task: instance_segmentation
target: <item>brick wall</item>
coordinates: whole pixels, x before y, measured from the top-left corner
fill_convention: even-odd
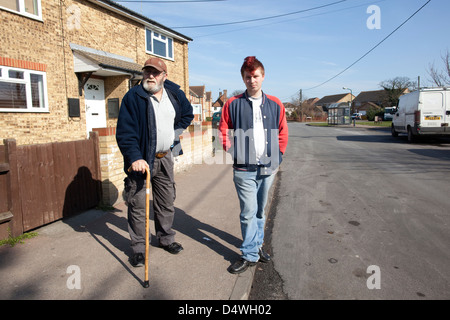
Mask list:
[[[123,180],[125,176],[123,169],[123,157],[117,145],[115,135],[116,131],[114,126],[109,128],[93,129],[99,133],[99,147],[102,188],[102,202],[108,205],[112,205],[118,201],[123,190]]]
[[[210,122],[203,122],[202,125],[191,125],[183,133],[180,137],[181,147],[182,145],[183,155],[175,158],[175,172],[180,172],[184,170],[188,170],[192,165],[206,163],[212,155],[212,128]]]
[[[13,63],[15,67],[32,68],[39,66],[46,68],[49,112],[43,113],[27,113],[0,112],[0,139],[15,138],[18,145],[76,140],[86,138],[86,121],[84,96],[78,96],[78,80],[74,71],[73,55],[69,45],[71,43],[131,58],[137,63],[142,65],[150,56],[145,51],[145,27],[138,23],[85,0],[50,0],[42,2],[42,22],[0,9],[0,19],[2,26],[0,33],[0,64]],[[169,79],[179,84],[185,93],[189,93],[188,70],[188,44],[174,39],[174,61],[165,60],[168,69]],[[105,109],[108,98],[119,98],[119,104],[128,89],[128,76],[102,77],[105,82]],[[67,98],[80,98],[80,117],[69,118]],[[114,127],[117,119],[109,119],[107,114],[107,126]],[[74,12],[79,13],[79,25],[74,18]],[[4,58],[9,59],[6,63]]]
[[[101,176],[103,196],[103,203],[107,205],[113,205],[117,202],[122,201],[123,181],[126,175],[123,171],[123,157],[117,145],[115,135],[116,131],[115,128],[109,128],[95,129],[99,134],[100,157],[101,169]],[[184,154],[174,158],[175,164],[174,171],[177,173],[187,170],[193,165],[207,163],[211,163],[212,151],[212,131],[210,123],[205,123],[200,126],[191,126],[183,132],[180,138],[181,143]]]

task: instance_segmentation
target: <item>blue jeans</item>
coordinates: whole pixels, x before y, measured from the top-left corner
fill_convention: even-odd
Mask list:
[[[266,218],[264,212],[269,190],[273,182],[275,174],[269,175],[260,175],[259,170],[255,172],[234,170],[234,177],[233,179],[239,200],[240,204],[240,221],[243,240],[240,249],[242,253],[242,258],[251,262],[257,262],[259,259],[259,249],[262,246],[264,238],[264,227]]]

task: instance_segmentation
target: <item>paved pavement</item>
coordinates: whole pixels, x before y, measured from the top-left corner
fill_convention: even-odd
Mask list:
[[[248,298],[255,269],[254,267],[239,275],[230,274],[227,269],[240,255],[241,234],[239,220],[239,205],[232,178],[232,169],[230,165],[193,165],[188,171],[176,174],[177,191],[175,223],[176,239],[185,248],[179,255],[173,255],[158,247],[154,234],[153,216],[150,222],[151,239],[149,262],[150,288],[143,288],[144,268],[133,268],[128,261],[130,253],[126,214],[126,205],[122,202],[116,205],[113,212],[91,210],[71,218],[62,220],[37,229],[38,236],[13,247],[5,246],[0,247],[0,299],[41,299],[45,300],[88,299],[104,300],[113,299],[214,300],[244,300]]]

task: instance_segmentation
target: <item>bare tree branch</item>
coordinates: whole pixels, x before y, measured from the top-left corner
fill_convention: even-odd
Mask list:
[[[450,53],[448,49],[445,54],[441,57],[442,61],[444,64],[444,69],[440,71],[435,67],[434,63],[433,63],[429,65],[429,69],[427,71],[431,78],[431,80],[435,85],[440,87],[448,85],[450,85]]]

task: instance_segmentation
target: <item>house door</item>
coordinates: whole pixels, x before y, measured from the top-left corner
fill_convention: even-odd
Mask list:
[[[89,79],[86,83],[84,87],[85,98],[86,118],[86,122],[87,136],[89,136],[89,132],[94,128],[102,128],[106,127],[106,110],[104,92],[104,81],[100,79]]]

